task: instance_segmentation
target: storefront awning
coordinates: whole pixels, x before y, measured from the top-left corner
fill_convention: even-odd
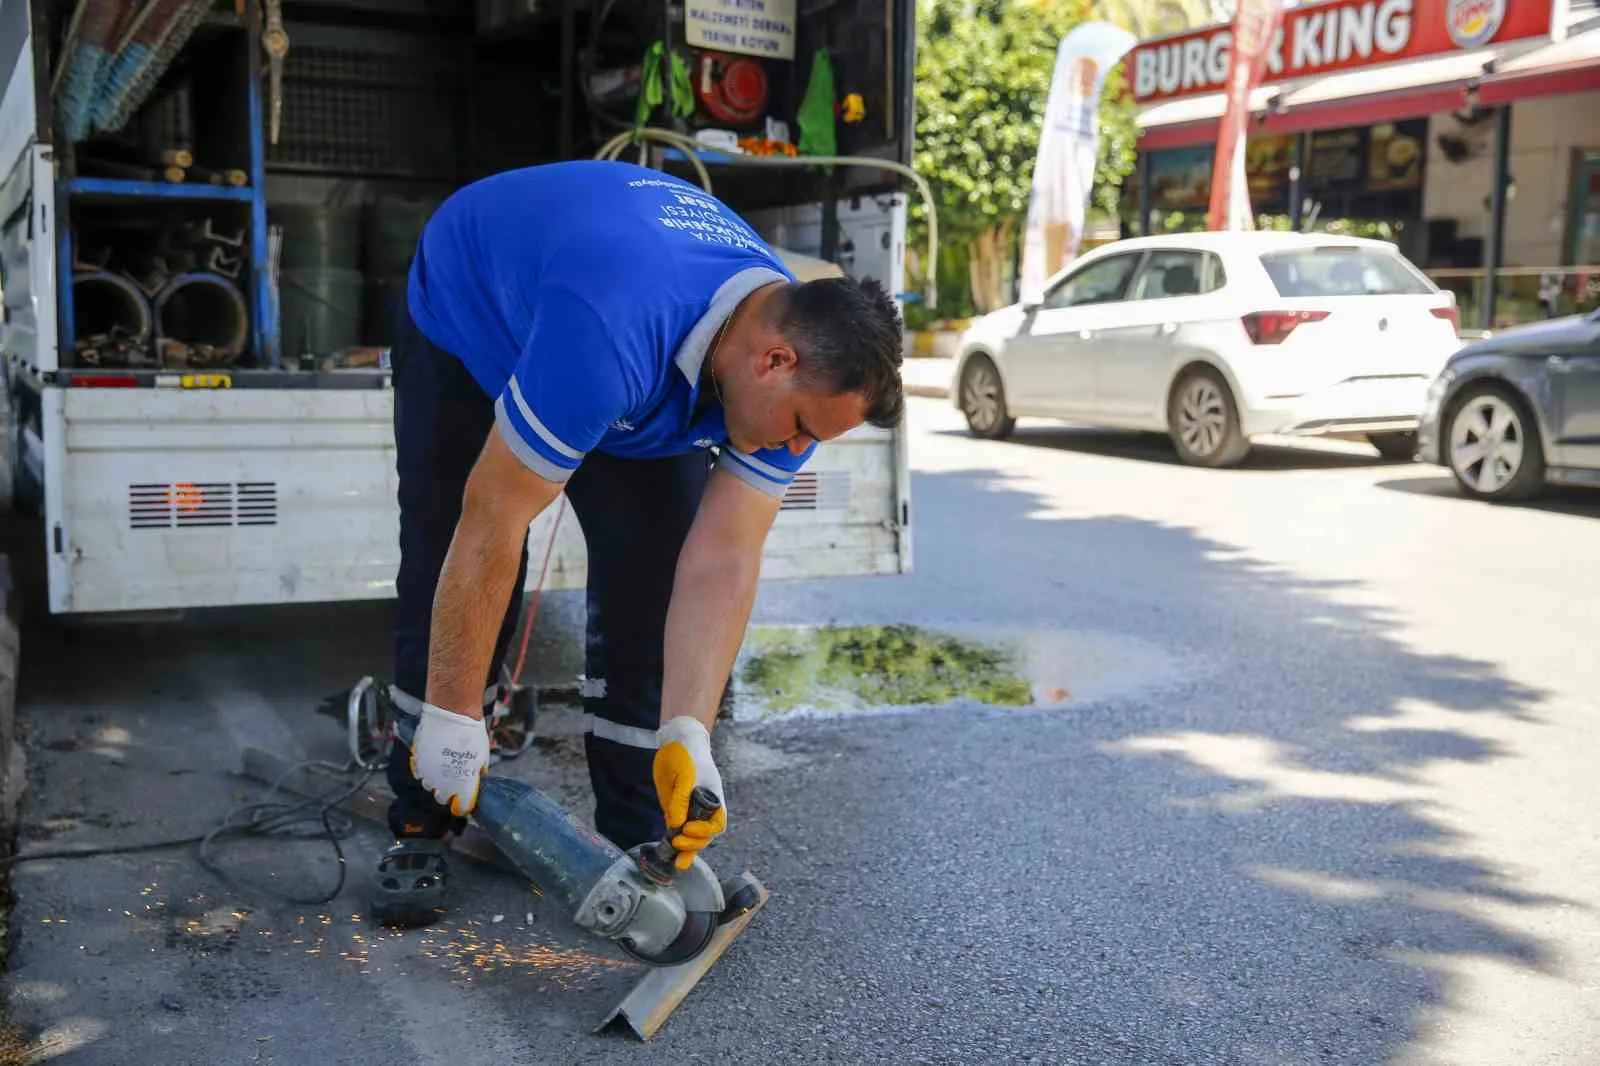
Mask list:
[[[1266,86],[1252,93],[1253,131],[1285,133],[1344,127],[1413,118],[1467,106],[1471,90],[1480,105],[1491,106],[1526,98],[1600,88],[1600,31],[1589,31],[1560,42],[1523,41],[1470,53],[1449,55]],[[1212,93],[1150,105],[1137,115],[1140,150],[1156,150],[1215,142],[1225,105],[1225,93]]]
[[[1546,44],[1534,50],[1497,62],[1494,71],[1483,79],[1478,92],[1479,102],[1485,105],[1496,105],[1530,97],[1587,91],[1600,88],[1600,28],[1578,34],[1565,40]]]

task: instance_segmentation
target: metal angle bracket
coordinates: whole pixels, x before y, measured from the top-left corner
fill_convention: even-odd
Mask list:
[[[659,1031],[673,1012],[765,905],[770,896],[769,890],[747,870],[741,878],[756,889],[757,899],[754,905],[719,927],[705,951],[690,961],[673,966],[651,968],[592,1031],[596,1034],[626,1030],[646,1042]]]

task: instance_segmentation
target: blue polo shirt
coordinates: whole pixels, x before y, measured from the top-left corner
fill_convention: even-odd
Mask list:
[[[416,325],[436,345],[457,357],[496,404],[497,429],[520,460],[544,478],[564,484],[590,450],[621,457],[664,457],[718,446],[718,465],[773,496],[781,496],[816,445],[797,457],[781,447],[745,454],[729,446],[722,408],[714,397],[698,411],[701,370],[718,329],[744,296],[765,284],[795,279],[776,254],[737,214],[696,185],[635,164],[587,160],[508,171],[470,184],[449,197],[425,226],[408,280],[408,305]]]

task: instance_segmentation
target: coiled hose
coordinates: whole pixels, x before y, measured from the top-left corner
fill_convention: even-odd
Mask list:
[[[937,212],[930,185],[911,168],[898,162],[863,156],[747,156],[726,152],[725,162],[730,165],[766,167],[798,167],[831,165],[871,167],[891,171],[909,178],[916,186],[928,212],[928,254],[924,294],[926,305],[931,311],[937,308],[937,260],[938,238]],[[705,147],[685,135],[657,127],[643,127],[618,134],[602,146],[596,154],[597,159],[616,160],[630,145],[639,144],[643,154],[645,141],[658,142],[681,150],[694,168],[705,192],[712,193],[710,174],[698,154]]]

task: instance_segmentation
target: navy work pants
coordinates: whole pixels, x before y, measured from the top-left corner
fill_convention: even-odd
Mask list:
[[[653,733],[659,724],[664,630],[677,559],[710,474],[709,454],[700,452],[660,459],[625,460],[595,452],[587,456],[564,490],[585,536],[588,578],[585,671],[593,686],[584,697],[585,710],[596,719]],[[419,701],[426,697],[430,622],[438,578],[459,518],[466,480],[494,424],[494,403],[455,357],[434,345],[416,326],[402,305],[392,351],[401,553],[393,649],[395,687]],[[653,750],[590,733],[584,737],[598,830],[621,849],[662,837],[666,831],[651,777]],[[395,740],[386,772],[394,797],[388,820],[395,835],[441,836],[462,826],[412,777],[406,745]],[[485,688],[497,681],[520,614],[528,557],[525,546],[514,592],[509,597]]]

